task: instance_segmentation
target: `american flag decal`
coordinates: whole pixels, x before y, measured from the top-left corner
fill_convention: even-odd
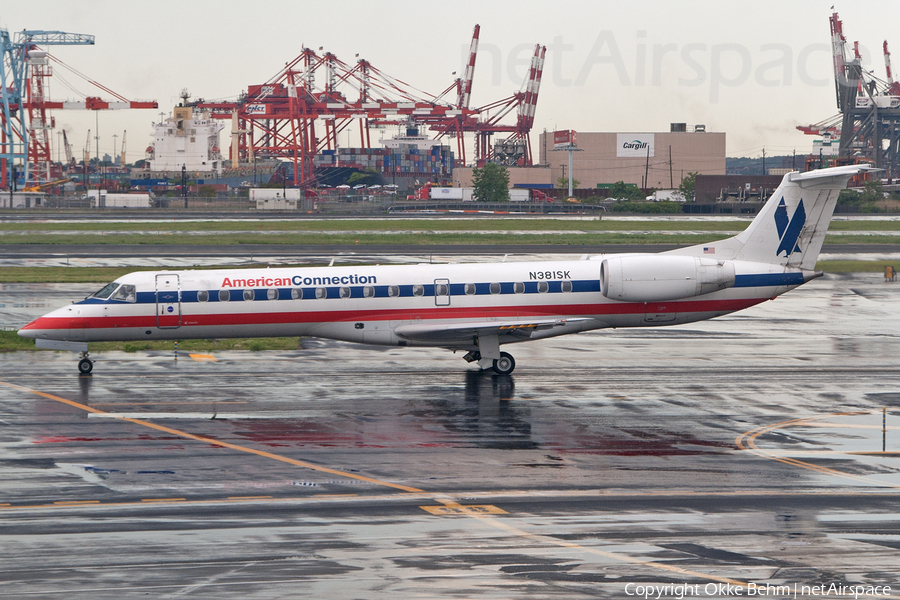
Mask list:
[[[703,247],[703,253],[706,254],[715,254],[715,247]]]

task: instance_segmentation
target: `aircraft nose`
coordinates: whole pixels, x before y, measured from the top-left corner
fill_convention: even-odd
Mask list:
[[[38,318],[17,331],[18,336],[26,338],[36,339],[39,331],[47,328],[41,325],[42,318]]]

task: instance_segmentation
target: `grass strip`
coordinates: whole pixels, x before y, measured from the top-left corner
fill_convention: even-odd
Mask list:
[[[82,222],[78,223],[33,221],[25,222],[0,222],[0,231],[11,232],[55,231],[130,231],[152,235],[164,235],[187,232],[282,231],[314,232],[331,231],[434,232],[447,231],[589,231],[604,232],[627,231],[704,231],[739,232],[749,224],[750,220],[689,220],[683,219],[627,220],[610,217],[571,219],[535,218],[524,219],[483,217],[459,219],[447,218],[393,219],[341,219],[319,218],[277,220],[207,221],[136,222],[124,221]],[[900,231],[900,220],[843,220],[839,217],[831,222],[830,229],[840,231]]]
[[[212,353],[219,351],[243,350],[255,352],[273,350],[297,350],[300,346],[300,337],[277,337],[273,338],[206,339],[178,341],[178,354],[195,352]],[[175,347],[174,341],[135,341],[131,342],[90,342],[90,352],[109,352],[113,351],[134,352],[150,351],[173,352]],[[0,334],[0,352],[10,351],[45,350],[36,348],[34,340],[18,336],[15,331],[3,330]]]
[[[142,223],[117,221],[77,223],[12,222],[0,223],[0,231],[17,232],[40,231],[123,231],[146,232],[156,235],[196,231],[209,232],[256,231],[360,231],[403,232],[453,231],[612,231],[635,230],[670,231],[741,231],[747,224],[733,221],[680,221],[676,220],[644,221],[631,221],[611,219],[508,219],[486,218],[454,219],[316,219],[245,221],[207,221]]]
[[[145,245],[152,246],[185,245],[193,246],[214,245],[238,246],[243,245],[320,245],[324,246],[341,245],[432,245],[537,244],[549,246],[575,244],[667,244],[676,243],[691,244],[709,242],[711,236],[703,234],[680,234],[650,233],[645,234],[593,233],[570,235],[564,234],[492,234],[412,232],[379,234],[355,233],[330,234],[299,232],[266,234],[244,233],[199,236],[188,234],[157,235],[144,233],[99,235],[91,234],[41,234],[25,233],[7,234],[0,237],[0,244],[9,245]],[[896,239],[900,243],[900,235]]]
[[[886,260],[865,261],[857,260],[842,260],[818,261],[816,265],[816,270],[821,270],[827,273],[849,273],[853,272],[860,273],[870,273],[874,272],[883,273],[885,266],[892,265],[898,261]]]
[[[463,233],[408,233],[388,234],[341,234],[301,233],[251,234],[247,233],[197,236],[188,234],[156,235],[139,233],[102,235],[86,234],[79,235],[55,234],[8,234],[0,237],[0,244],[17,245],[141,245],[152,246],[185,245],[190,246],[219,245],[232,246],[249,245],[286,246],[299,244],[328,246],[339,245],[420,245],[424,246],[455,245],[542,245],[550,247],[556,245],[649,244],[696,244],[713,242],[707,234],[656,233],[636,234],[616,233],[556,234],[496,234],[492,235]],[[861,244],[900,244],[900,235],[849,235],[827,235],[825,243],[836,245]]]

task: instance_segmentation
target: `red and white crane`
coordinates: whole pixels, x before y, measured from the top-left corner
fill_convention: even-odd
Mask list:
[[[464,134],[476,134],[476,159],[480,162],[491,156],[490,137],[496,133],[507,133],[526,142],[533,123],[545,48],[537,46],[525,89],[508,98],[477,108],[470,108],[474,73],[481,28],[476,24],[464,75],[441,94],[433,95],[385,73],[366,60],[357,59],[355,66],[345,63],[331,53],[319,54],[308,47],[265,84],[249,86],[236,102],[197,102],[194,106],[211,111],[212,118],[233,120],[232,161],[236,155],[243,161],[259,155],[283,158],[294,163],[295,181],[302,185],[313,183],[313,158],[319,152],[336,148],[338,135],[354,123],[359,124],[361,144],[365,148],[370,147],[369,127],[413,123],[427,126],[435,137],[457,137],[457,160],[465,164]],[[519,116],[515,125],[502,125],[498,120],[518,108]],[[442,99],[455,88],[457,93],[456,102],[452,104]],[[317,84],[316,71],[324,68],[324,88]],[[531,164],[530,147],[525,162]],[[495,110],[490,117],[479,118]]]
[[[468,109],[470,101],[479,41],[480,25],[476,24],[474,30],[473,37],[470,46],[469,58],[462,79],[458,81],[458,88],[457,107],[463,109]]]
[[[888,49],[888,43],[885,39],[883,43],[883,49],[888,88],[887,92],[889,95],[900,96],[900,83],[894,80],[892,72],[890,53]]]

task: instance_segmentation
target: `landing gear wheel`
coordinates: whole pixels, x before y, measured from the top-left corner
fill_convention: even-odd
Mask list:
[[[82,358],[78,364],[78,368],[81,374],[88,374],[92,371],[93,363],[90,359],[86,358]]]
[[[501,358],[493,360],[493,369],[495,373],[502,375],[507,375],[513,372],[515,365],[515,361],[512,355],[505,352],[501,352]]]

